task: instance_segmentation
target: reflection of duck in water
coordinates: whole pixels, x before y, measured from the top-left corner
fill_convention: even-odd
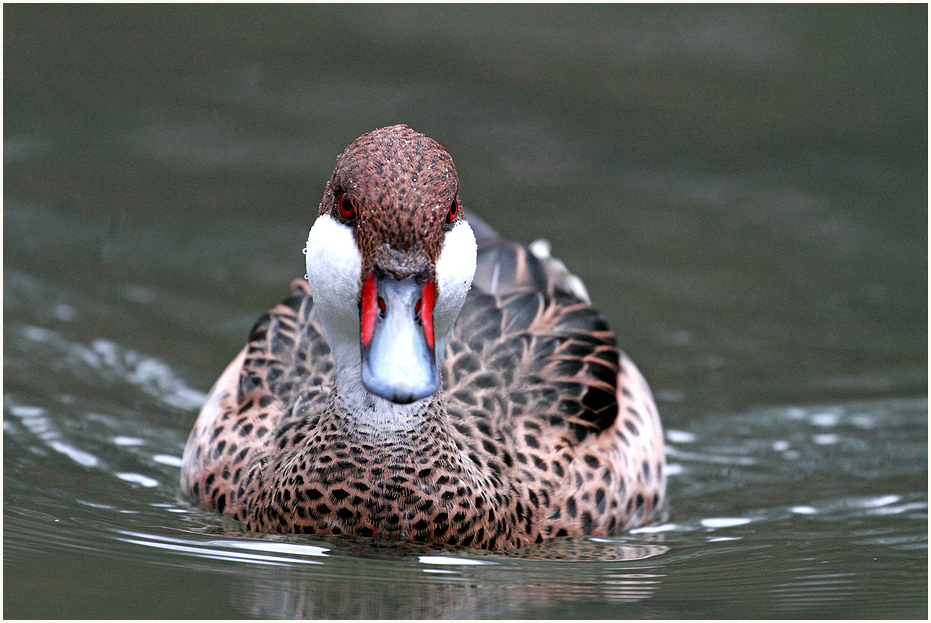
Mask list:
[[[602,316],[589,305],[582,283],[547,254],[501,240],[487,225],[471,216],[477,237],[462,211],[452,158],[436,142],[402,125],[362,135],[340,155],[307,243],[307,281],[295,280],[290,297],[257,321],[248,344],[218,380],[200,414],[184,452],[181,487],[194,504],[224,512],[254,531],[358,535],[495,549],[523,546],[564,535],[611,535],[653,519],[662,505],[665,487],[663,440],[658,415],[648,386],[633,363],[619,350]]]
[[[313,554],[313,564],[254,565],[247,577],[234,579],[234,606],[241,608],[246,616],[265,619],[527,619],[618,618],[618,608],[652,599],[660,591],[666,574],[662,563],[646,564],[635,562],[665,553],[669,548],[660,544],[664,534],[641,534],[607,543],[592,539],[553,539],[535,547],[505,552],[453,552],[453,556],[443,556],[442,551],[416,543],[407,548],[397,542],[356,541],[353,537],[314,537],[313,547],[288,542],[287,558],[301,560],[301,549],[333,544],[332,553]],[[260,548],[245,550],[249,554],[264,554],[264,561],[274,561],[281,551],[271,548],[283,543],[248,541],[249,546],[269,545],[267,552]],[[639,617],[656,613],[656,609],[624,610],[622,617]]]

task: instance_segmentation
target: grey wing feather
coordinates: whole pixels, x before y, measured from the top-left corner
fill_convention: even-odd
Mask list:
[[[503,239],[487,222],[467,211],[466,217],[475,235],[478,248],[477,266],[472,286],[491,295],[504,296],[518,292],[538,291],[552,295],[558,291],[573,296],[582,301],[590,302],[588,292],[580,278],[570,273],[564,263],[550,255],[550,243],[540,238],[527,247]]]

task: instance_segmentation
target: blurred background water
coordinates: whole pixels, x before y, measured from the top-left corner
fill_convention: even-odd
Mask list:
[[[843,6],[169,6],[4,6],[4,386],[3,451],[4,615],[8,617],[517,617],[927,617],[927,282],[927,7],[923,5]],[[247,534],[177,500],[181,450],[206,391],[243,343],[256,317],[285,296],[289,280],[304,273],[301,250],[337,154],[362,132],[404,122],[444,144],[458,164],[464,203],[510,238],[526,242],[542,236],[578,275],[654,388],[667,431],[671,510],[668,522],[613,539],[565,539],[529,550],[504,554]]]

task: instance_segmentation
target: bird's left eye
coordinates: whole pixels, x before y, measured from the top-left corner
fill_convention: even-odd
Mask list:
[[[457,219],[459,212],[459,204],[458,199],[454,199],[452,203],[449,208],[446,219],[446,223],[453,223]]]

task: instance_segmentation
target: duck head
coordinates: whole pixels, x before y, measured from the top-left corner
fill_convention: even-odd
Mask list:
[[[458,178],[451,157],[437,142],[402,125],[372,131],[355,140],[339,157],[306,244],[307,277],[334,360],[337,390],[343,399],[353,401],[355,410],[392,406],[378,403],[383,400],[398,405],[414,403],[434,395],[440,389],[440,366],[452,326],[470,288],[476,265],[476,244],[473,232],[465,220],[458,196]]]

